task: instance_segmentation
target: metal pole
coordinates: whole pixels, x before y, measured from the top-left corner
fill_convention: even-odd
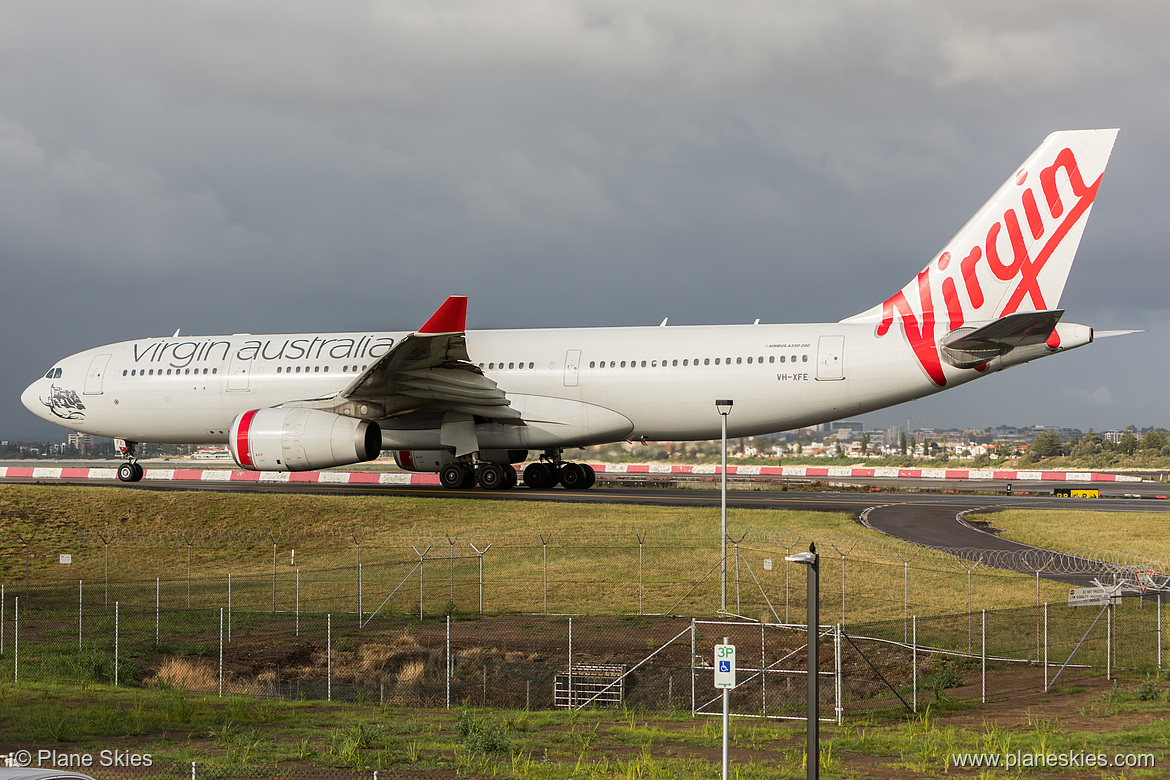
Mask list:
[[[1111,599],[1107,607],[1107,680],[1111,680],[1112,646],[1112,626],[1113,604]]]
[[[191,553],[192,541],[187,539],[187,535],[185,532],[183,536],[187,546],[187,608],[190,609],[191,605]]]
[[[327,700],[332,702],[332,658],[331,635],[331,613],[327,615]]]
[[[115,634],[114,638],[115,650],[114,681],[115,688],[119,686],[119,653],[120,649],[119,634],[119,603],[115,602]]]
[[[1161,671],[1162,663],[1162,628],[1161,609],[1162,605],[1161,592],[1157,593],[1157,668]],[[0,654],[2,654],[2,639],[0,639]]]
[[[696,644],[697,639],[696,634],[696,619],[692,617],[691,630],[691,705],[692,717],[694,716],[696,707],[696,693],[695,670]]]
[[[78,621],[78,645],[79,653],[82,649],[82,628],[83,606],[83,584],[82,580],[79,580],[79,598]],[[2,655],[2,643],[0,643],[0,655]],[[2,617],[0,617],[0,623],[2,623]]]
[[[1046,693],[1049,689],[1048,674],[1048,603],[1045,601],[1043,614],[1044,616],[1044,628],[1043,637],[1044,645],[1043,652],[1044,674],[1044,689]]]
[[[160,578],[156,578],[156,649],[160,644]]]
[[[720,614],[725,614],[727,603],[727,503],[727,414],[720,411],[722,424],[721,473],[721,598]]]
[[[223,694],[223,654],[224,632],[224,609],[222,606],[219,613],[219,671],[218,694],[221,698]]]
[[[572,656],[573,652],[572,637],[572,616],[568,620],[568,705],[570,710],[574,708],[573,689],[573,671]]]
[[[986,703],[986,682],[987,660],[986,637],[986,609],[982,609],[981,648],[981,699],[982,703]]]
[[[543,552],[543,585],[544,601],[543,614],[548,615],[548,600],[547,577],[547,549],[548,541],[551,540],[551,533],[548,540],[545,539],[544,533],[539,534],[542,542]]]
[[[362,572],[362,566],[359,562],[358,567],[358,602],[359,628],[362,624],[363,617],[362,592],[363,579]]]
[[[912,617],[912,628],[913,632],[912,645],[912,667],[913,689],[913,712],[917,714],[917,695],[918,691],[917,670],[917,615]]]
[[[229,572],[228,577],[227,622],[227,641],[231,643],[232,603],[232,590],[231,575]]]
[[[273,559],[272,582],[272,612],[275,613],[276,609],[276,590],[277,568],[277,544],[272,534],[269,534],[273,545]]]
[[[296,616],[295,621],[295,633],[299,638],[299,594],[300,590],[299,583],[299,567],[296,571],[296,597],[295,612]]]
[[[452,661],[451,652],[450,625],[450,613],[446,617],[446,708],[450,710],[450,690]]]
[[[807,610],[808,616],[808,647],[807,716],[808,720],[806,753],[807,775],[808,780],[816,780],[819,776],[819,586],[819,555],[809,547],[814,554],[808,568]]]
[[[722,740],[722,780],[728,780],[729,762],[729,736],[730,688],[724,687],[722,690],[722,704],[723,708],[722,723],[723,727]],[[729,637],[725,636],[723,639],[723,645],[730,645]]]
[[[14,599],[14,634],[13,638],[14,656],[14,683],[19,682],[19,596]]]

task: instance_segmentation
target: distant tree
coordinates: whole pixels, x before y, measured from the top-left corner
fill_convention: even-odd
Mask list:
[[[1132,455],[1136,452],[1138,445],[1137,439],[1132,430],[1126,429],[1122,434],[1118,443],[1118,449],[1127,455]]]
[[[900,454],[904,456],[907,454],[907,448],[908,446],[906,433],[902,432],[900,439]]]
[[[1141,437],[1140,448],[1143,450],[1151,450],[1158,451],[1168,444],[1167,437],[1164,431],[1158,430],[1149,430]]]
[[[869,453],[868,452],[870,441],[870,437],[868,433],[863,433],[861,440],[860,451],[863,456]]]
[[[1049,429],[1037,435],[1030,446],[1029,451],[1035,458],[1041,458],[1059,456],[1062,452],[1062,444],[1058,434],[1053,430]]]

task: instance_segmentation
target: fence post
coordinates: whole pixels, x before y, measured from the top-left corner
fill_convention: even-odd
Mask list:
[[[547,548],[548,544],[551,539],[551,532],[546,540],[543,532],[539,534],[542,542],[543,552],[543,597],[544,601],[543,612],[546,616],[548,612],[547,570]]]
[[[473,541],[470,545],[477,554],[479,558],[479,614],[483,615],[483,561],[484,555],[491,547],[495,543],[489,543],[489,545],[481,551],[475,545]]]
[[[228,587],[227,600],[227,642],[231,642],[232,607],[232,582],[231,573],[228,573],[227,578]]]
[[[120,644],[120,617],[119,602],[115,601],[115,637],[114,635],[115,652],[114,683],[115,687],[119,687],[119,666]]]
[[[270,531],[269,533],[270,539],[272,542],[273,551],[272,588],[272,609],[273,615],[276,611],[276,591],[277,569],[277,544],[273,535]]]
[[[1044,618],[1043,644],[1044,642],[1043,652],[1044,674],[1044,689],[1046,693],[1049,687],[1048,678],[1048,646],[1049,642],[1048,635],[1048,602],[1044,602],[1044,608],[1043,612]]]
[[[568,622],[568,706],[571,711],[574,703],[573,694],[573,666],[572,661],[573,655],[572,632],[572,617],[569,617]]]
[[[79,579],[78,635],[78,648],[80,653],[82,649],[82,626],[83,604],[83,581]],[[0,654],[2,654],[2,643],[0,643]],[[0,618],[0,623],[2,623],[2,618]]]
[[[191,605],[191,550],[193,543],[193,539],[189,540],[185,531],[183,535],[184,540],[187,545],[187,608],[190,609]]]
[[[160,632],[159,628],[160,620],[160,578],[156,578],[156,650],[160,645]]]
[[[3,657],[4,653],[4,629],[5,623],[4,619],[5,601],[5,584],[0,584],[0,657]]]
[[[841,653],[842,647],[841,643],[842,633],[842,627],[838,623],[834,641],[836,693],[837,725],[842,725],[843,719],[843,680],[842,682],[843,668]]]
[[[219,664],[218,694],[221,698],[223,694],[223,655],[224,633],[224,610],[221,606],[219,614]]]
[[[690,659],[691,675],[691,706],[692,718],[695,714],[696,704],[695,658],[696,652],[696,619],[692,617],[691,628],[691,655]]]
[[[299,594],[300,590],[299,583],[299,567],[296,571],[296,604],[295,611],[296,609],[295,628],[295,635],[299,637]]]
[[[639,551],[639,606],[638,615],[643,614],[643,548],[645,536],[645,532],[641,532],[635,531],[636,538],[638,539]]]
[[[1111,599],[1107,607],[1107,680],[1112,680],[1111,672],[1112,664],[1112,630],[1113,604]]]
[[[1162,624],[1161,611],[1162,603],[1161,592],[1157,592],[1157,667],[1160,672],[1162,666]],[[0,655],[2,655],[2,637],[0,637]]]
[[[328,701],[332,702],[332,659],[331,636],[331,612],[327,616],[327,697]]]
[[[987,660],[986,635],[986,611],[985,607],[982,611],[981,638],[981,699],[982,703],[986,703],[986,682]]]
[[[360,544],[364,539],[365,533],[359,538],[351,531],[351,539],[355,545],[355,549],[357,572],[357,588],[358,614],[359,618],[358,625],[360,629],[363,624],[363,603],[362,599],[363,593],[363,574],[362,565],[360,559]]]
[[[450,613],[446,617],[446,708],[450,710],[450,690],[452,661],[451,652],[450,627]]]
[[[912,628],[913,632],[912,639],[912,668],[913,690],[913,712],[917,714],[917,698],[918,692],[917,669],[917,615],[912,617]]]
[[[18,683],[19,679],[19,596],[14,599],[14,633],[13,637],[14,659],[14,684]]]

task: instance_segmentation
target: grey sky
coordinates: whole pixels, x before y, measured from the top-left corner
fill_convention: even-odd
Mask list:
[[[6,369],[0,377],[0,438],[63,438],[64,432],[33,418],[19,404],[19,391],[58,357],[98,344],[150,335],[416,328],[449,293],[470,293],[470,327],[736,322],[834,321],[868,308],[903,286],[1051,130],[1121,126],[1122,130],[1062,302],[1068,320],[1106,329],[1146,328],[1146,334],[1108,340],[865,419],[877,427],[915,416],[914,425],[1170,425],[1162,391],[1170,372],[1165,356],[1170,278],[1165,257],[1170,99],[1170,6],[1154,2],[657,2],[475,1],[356,2],[107,0],[102,3],[0,0],[0,312]]]

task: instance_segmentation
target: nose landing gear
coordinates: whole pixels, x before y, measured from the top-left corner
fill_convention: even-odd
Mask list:
[[[128,460],[117,468],[117,477],[120,481],[129,483],[141,481],[144,475],[144,469],[137,461],[136,454],[137,442],[115,439],[115,449],[125,455]]]

